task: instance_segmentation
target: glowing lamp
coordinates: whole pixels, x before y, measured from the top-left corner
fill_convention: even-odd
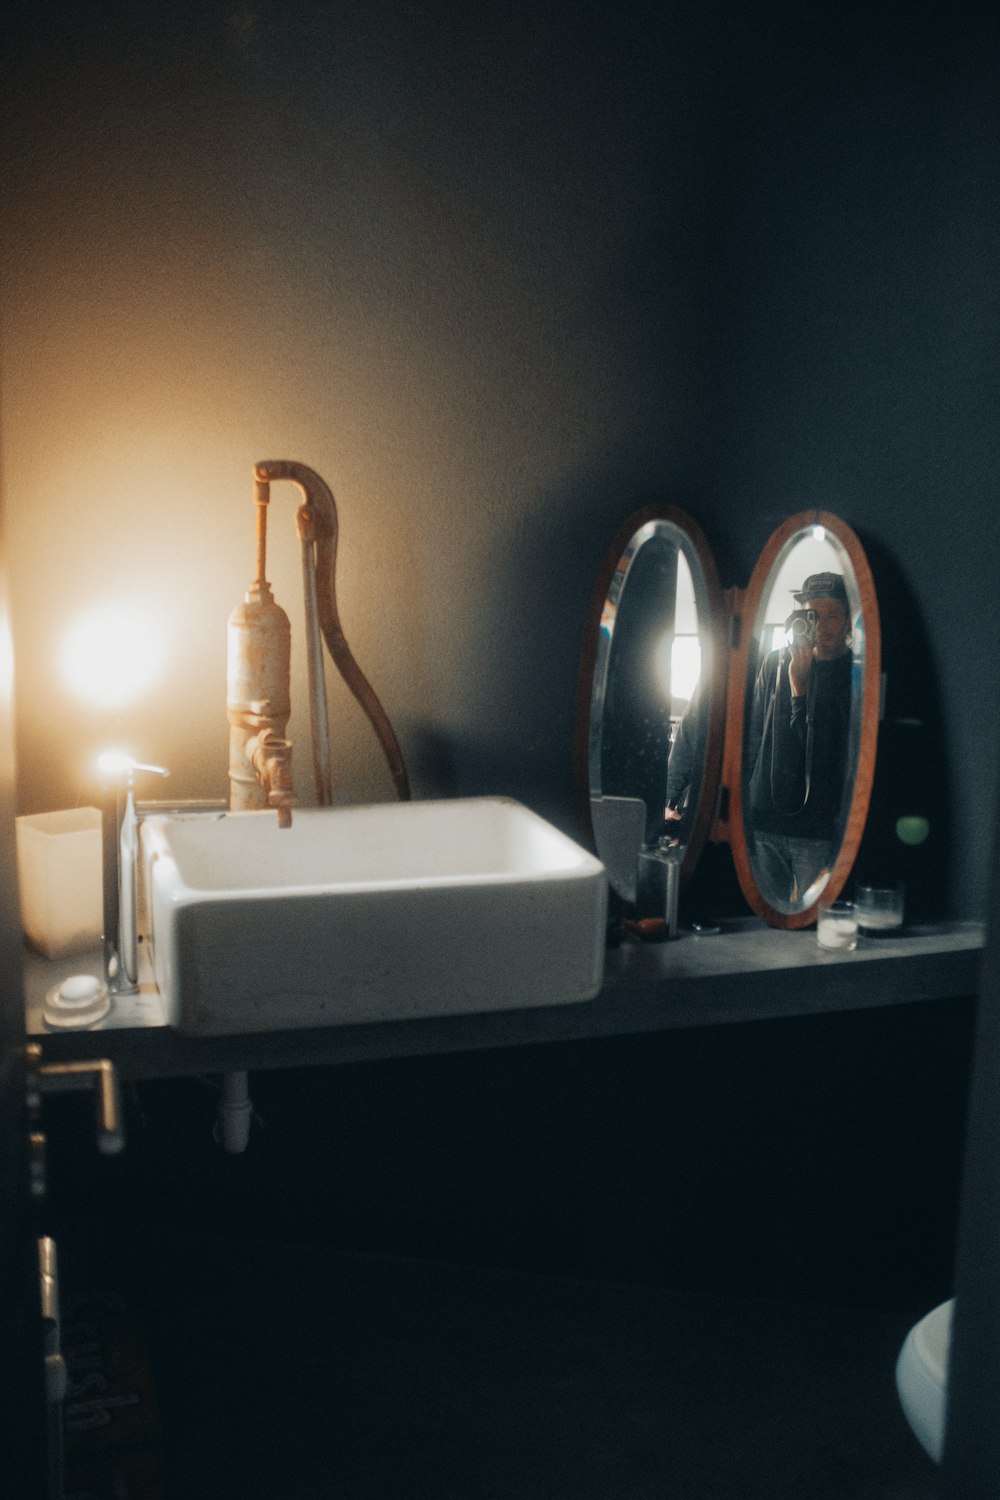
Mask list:
[[[154,686],[162,671],[164,655],[162,637],[138,609],[118,604],[99,606],[77,618],[65,637],[60,654],[60,668],[64,681],[77,696],[98,707],[116,711],[148,692]]]

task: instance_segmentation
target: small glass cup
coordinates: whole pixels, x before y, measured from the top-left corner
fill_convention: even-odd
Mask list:
[[[902,885],[883,886],[873,885],[858,885],[855,890],[855,912],[862,937],[890,937],[898,935],[903,926],[905,891]]]
[[[858,924],[853,904],[849,901],[838,901],[819,904],[817,919],[817,940],[820,947],[828,951],[853,952],[858,946]]]

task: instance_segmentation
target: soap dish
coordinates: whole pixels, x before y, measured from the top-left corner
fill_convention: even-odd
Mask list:
[[[93,1026],[109,1012],[111,1003],[107,985],[100,979],[88,974],[77,974],[67,978],[47,992],[43,1008],[43,1020],[50,1029],[79,1029]]]

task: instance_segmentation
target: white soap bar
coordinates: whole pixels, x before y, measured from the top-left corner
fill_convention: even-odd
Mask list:
[[[91,1026],[104,1017],[110,1009],[110,999],[107,987],[101,979],[89,974],[72,975],[48,991],[43,1009],[43,1019],[50,1028],[81,1028]]]

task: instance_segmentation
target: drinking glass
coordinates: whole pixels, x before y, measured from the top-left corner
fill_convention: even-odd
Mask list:
[[[852,902],[845,900],[819,904],[817,926],[817,940],[820,947],[829,951],[851,952],[857,948],[858,940],[858,923]]]
[[[867,937],[897,936],[903,925],[905,892],[902,885],[886,886],[863,884],[857,886],[855,892],[855,912],[861,934]]]

